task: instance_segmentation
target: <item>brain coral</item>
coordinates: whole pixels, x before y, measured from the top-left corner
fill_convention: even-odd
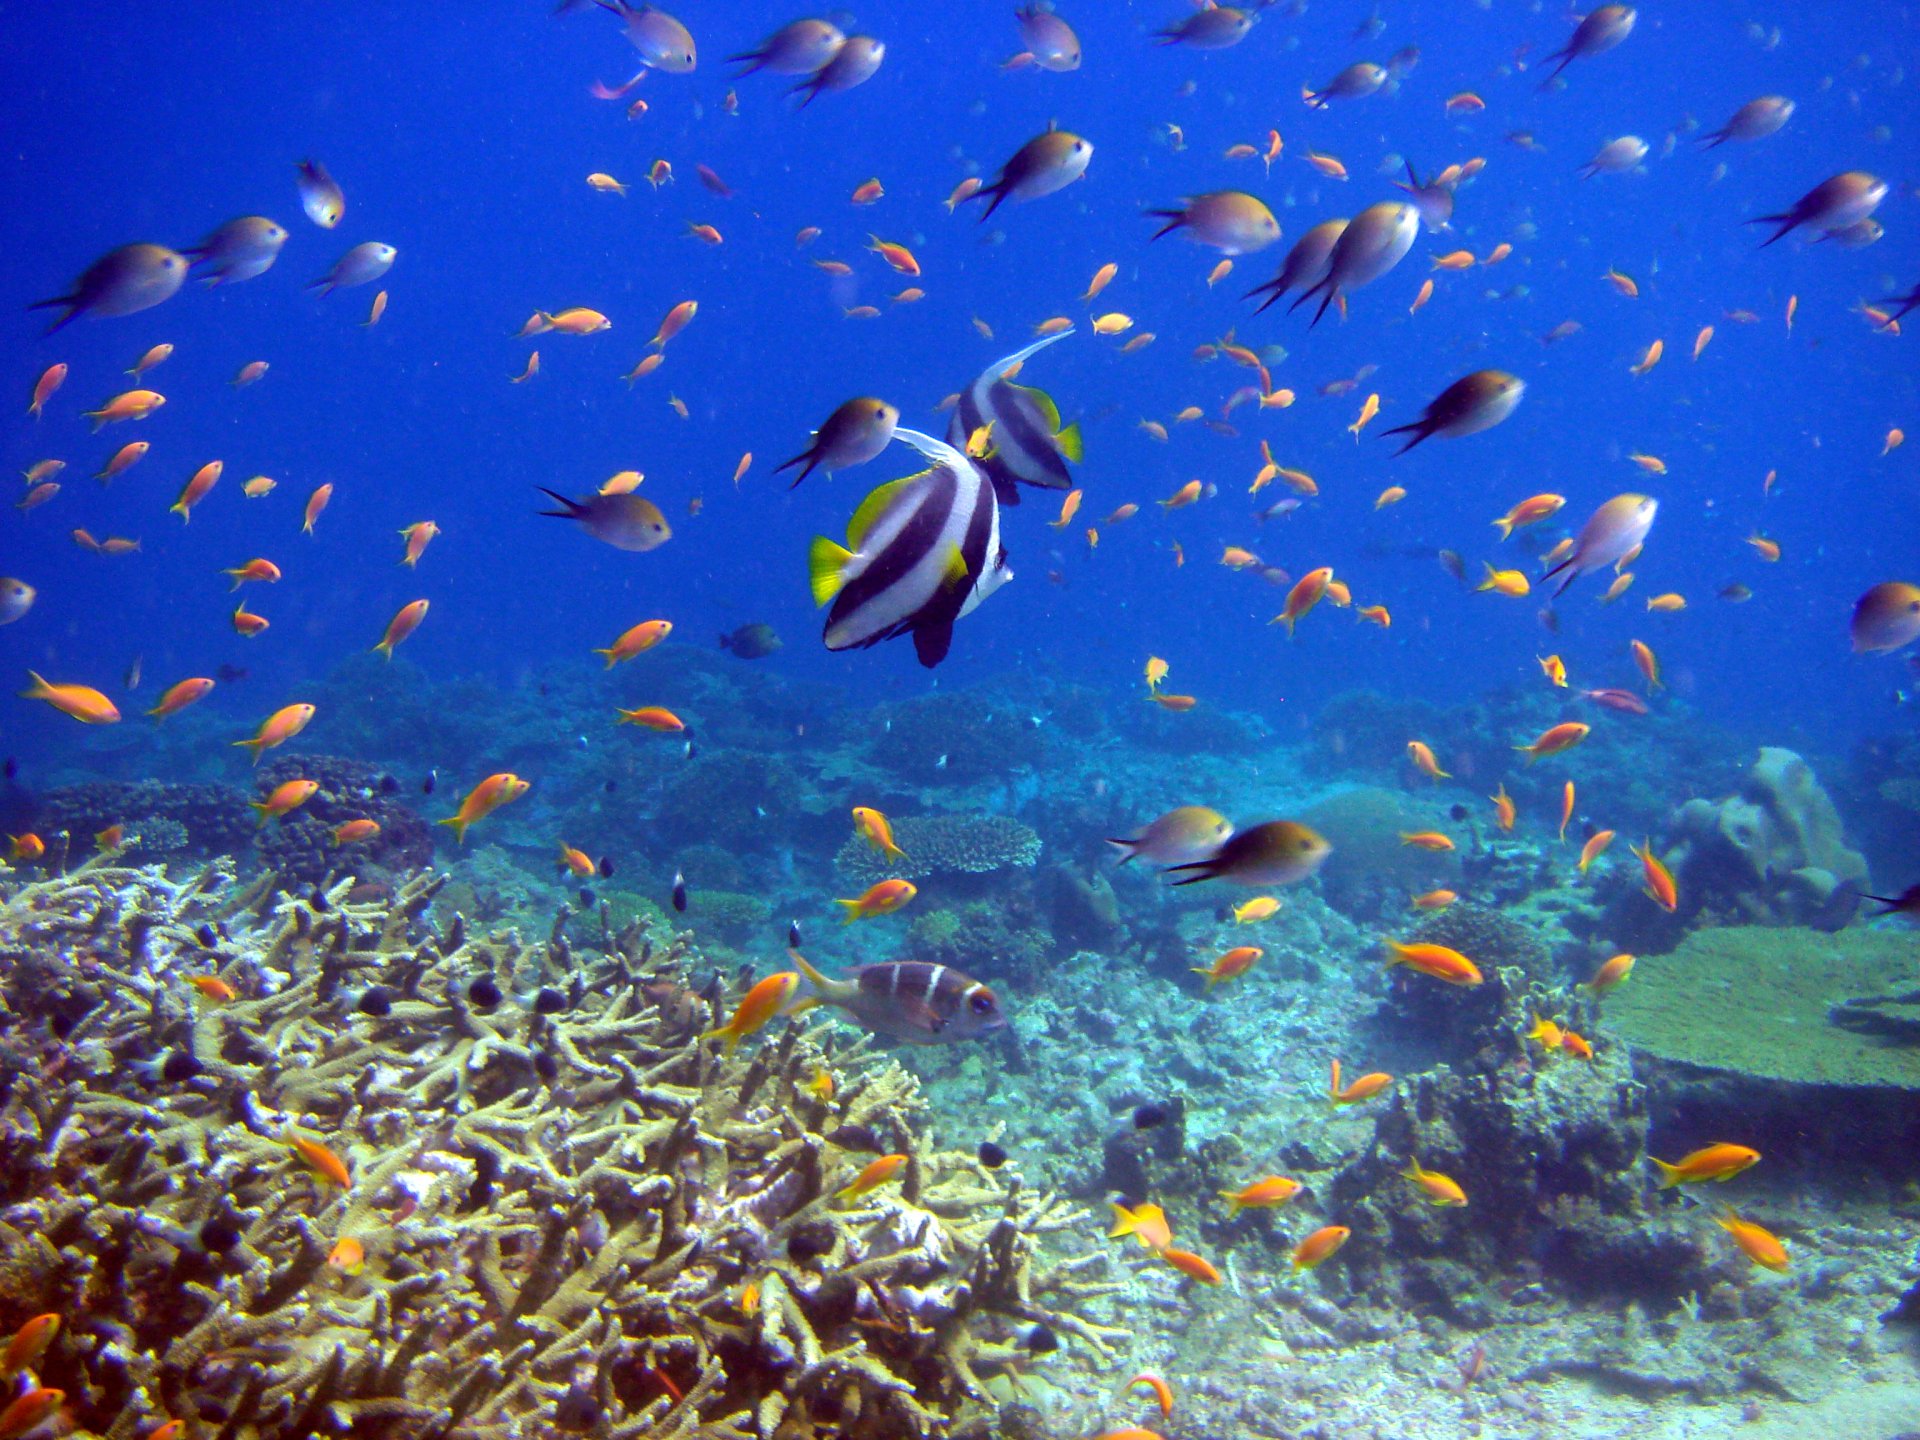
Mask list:
[[[829,1434],[855,1440],[986,1437],[995,1423],[985,1387],[1025,1355],[1016,1327],[1043,1322],[1078,1352],[1110,1364],[1117,1333],[1083,1318],[1077,1307],[1114,1287],[1038,1256],[1039,1237],[1076,1220],[1069,1209],[922,1137],[917,1082],[858,1044],[833,1054],[806,1021],[790,1021],[726,1054],[701,1036],[720,996],[685,984],[699,960],[680,938],[633,926],[602,950],[424,922],[441,881],[418,875],[384,903],[351,901],[347,883],[291,898],[216,864],[184,878],[95,860],[68,874],[0,892],[0,1334],[45,1311],[64,1323],[36,1370],[82,1433],[125,1440],[178,1418],[192,1435],[264,1440],[336,1435],[503,1440],[567,1429],[613,1440],[717,1440]],[[834,1196],[882,1145],[907,1157],[897,1181],[850,1202]],[[831,1101],[803,1088],[823,1066],[839,1073]],[[211,974],[232,988],[225,1004],[187,981]]]
[[[857,835],[849,838],[834,858],[837,868],[862,885],[888,878],[919,880],[933,875],[984,874],[1007,868],[1033,868],[1039,860],[1043,842],[1031,826],[1007,816],[951,815],[895,819],[892,833],[904,856],[889,856],[873,848]]]

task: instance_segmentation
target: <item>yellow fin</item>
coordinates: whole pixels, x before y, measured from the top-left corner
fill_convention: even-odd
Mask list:
[[[1036,387],[1020,386],[1012,386],[1023,394],[1036,406],[1044,420],[1046,430],[1050,433],[1057,432],[1061,427],[1061,417],[1056,403],[1048,393]]]
[[[967,582],[970,573],[960,546],[956,544],[951,547],[951,554],[942,576],[942,585],[963,586]]]
[[[1083,438],[1079,424],[1075,422],[1058,431],[1054,438],[1061,454],[1071,463],[1082,463],[1084,452]]]
[[[876,488],[862,501],[849,522],[847,530],[847,545],[854,550],[861,549],[882,512],[900,493],[904,487],[919,476],[915,475],[889,482]]]
[[[844,568],[854,557],[853,552],[823,536],[814,538],[809,548],[809,576],[811,592],[816,606],[825,605],[838,594],[844,582]]]

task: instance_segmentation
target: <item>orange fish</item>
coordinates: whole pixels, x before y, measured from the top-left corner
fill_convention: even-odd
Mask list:
[[[664,355],[660,352],[653,352],[645,356],[628,372],[621,377],[630,387],[640,379],[651,373],[663,363]]]
[[[963,179],[951,192],[943,204],[950,214],[954,212],[959,204],[964,202],[978,192],[984,182],[977,176],[970,176]]]
[[[1476,262],[1475,257],[1470,250],[1461,249],[1439,257],[1432,258],[1430,263],[1433,269],[1458,271],[1473,267]]]
[[[1249,946],[1241,946],[1232,949],[1217,957],[1209,967],[1195,967],[1192,972],[1207,977],[1206,991],[1210,991],[1220,981],[1234,978],[1246,972],[1264,953],[1261,948]]]
[[[1452,851],[1455,847],[1454,842],[1446,835],[1436,832],[1418,832],[1414,833],[1402,833],[1399,837],[1401,844],[1435,852]]]
[[[1422,773],[1436,780],[1452,777],[1450,773],[1441,768],[1431,748],[1424,742],[1417,739],[1407,742],[1406,751],[1409,758]]]
[[[1068,492],[1062,503],[1060,514],[1056,520],[1046,523],[1052,528],[1063,529],[1072,522],[1080,507],[1083,496],[1082,490],[1076,488]]]
[[[1118,1238],[1131,1235],[1145,1248],[1156,1251],[1163,1250],[1171,1244],[1171,1229],[1160,1206],[1144,1202],[1130,1210],[1118,1204],[1111,1204],[1115,1220],[1114,1228],[1108,1233],[1108,1238]]]
[[[885,195],[884,186],[878,178],[871,178],[854,189],[850,196],[851,203],[858,205],[870,205]],[[957,201],[950,201],[950,205],[960,203]]]
[[[224,466],[222,461],[216,460],[203,465],[187,481],[174,505],[170,507],[170,513],[179,513],[184,523],[190,522],[191,511],[208,493],[221,476]]]
[[[1291,1263],[1296,1270],[1303,1271],[1315,1268],[1336,1253],[1349,1239],[1351,1232],[1347,1226],[1331,1225],[1317,1230],[1305,1238],[1291,1253]]]
[[[593,653],[606,657],[606,668],[610,669],[616,664],[632,658],[663,641],[672,630],[672,623],[665,620],[649,620],[631,627],[620,635],[610,647],[594,649]]]
[[[1529,498],[1518,503],[1505,515],[1490,522],[1501,531],[1500,537],[1503,541],[1516,529],[1536,523],[1551,516],[1565,505],[1565,497],[1553,494],[1541,494]]]
[[[1643,376],[1656,366],[1661,358],[1664,350],[1663,340],[1655,339],[1646,349],[1639,360],[1629,368],[1632,374]]]
[[[1685,598],[1678,593],[1668,592],[1647,599],[1646,607],[1649,612],[1676,613],[1686,608]]]
[[[253,753],[253,762],[256,766],[265,750],[277,747],[301,733],[316,714],[316,707],[308,703],[300,703],[283,707],[268,717],[252,739],[232,742],[235,747],[250,748]]]
[[[501,772],[485,778],[474,787],[464,799],[455,815],[435,822],[453,828],[460,843],[464,844],[467,829],[502,806],[524,795],[531,784],[510,772]]]
[[[1577,794],[1573,780],[1566,780],[1563,789],[1563,801],[1560,821],[1558,829],[1558,840],[1564,844],[1566,829],[1574,814]]]
[[[310,494],[304,509],[302,529],[304,533],[313,534],[315,524],[330,502],[334,487],[330,482],[319,486]]]
[[[137,389],[116,395],[98,410],[82,412],[86,417],[93,420],[95,434],[109,424],[130,420],[144,419],[167,402],[164,396],[151,390]]]
[[[1677,908],[1677,886],[1671,871],[1651,850],[1649,841],[1643,841],[1643,847],[1630,847],[1633,853],[1641,860],[1646,883],[1643,891],[1663,909],[1672,914]]]
[[[1637,958],[1630,954],[1620,954],[1612,957],[1602,964],[1588,983],[1588,987],[1596,997],[1604,996],[1625,982],[1630,977]]]
[[[1631,639],[1630,644],[1630,651],[1636,667],[1640,672],[1648,685],[1649,693],[1662,687],[1658,660],[1651,647],[1637,639]]]
[[[1579,873],[1584,874],[1592,863],[1603,854],[1615,837],[1616,832],[1611,830],[1602,830],[1595,833],[1584,844],[1578,864]]]
[[[1529,765],[1543,758],[1561,753],[1581,743],[1591,731],[1591,726],[1581,722],[1563,722],[1551,727],[1529,744],[1512,748],[1529,755]]]
[[[1434,280],[1429,276],[1422,284],[1409,310],[1409,314],[1417,313],[1430,299],[1434,290]]]
[[[61,1317],[55,1313],[46,1313],[34,1317],[23,1323],[10,1340],[0,1361],[0,1376],[13,1377],[37,1364],[55,1339],[61,1326]]]
[[[1690,1184],[1725,1182],[1756,1164],[1762,1158],[1757,1151],[1745,1146],[1720,1142],[1690,1152],[1679,1161],[1670,1164],[1648,1156],[1661,1173],[1659,1188],[1668,1189]]]
[[[1290,590],[1284,605],[1282,614],[1269,623],[1284,623],[1291,638],[1298,621],[1313,609],[1326,594],[1334,574],[1330,567],[1320,567],[1306,573]]]
[[[60,1413],[65,1397],[64,1391],[39,1387],[24,1390],[0,1412],[0,1440],[13,1440],[40,1429]]]
[[[617,711],[620,718],[616,723],[635,725],[664,733],[676,733],[685,731],[687,727],[683,720],[670,710],[659,706],[646,706],[633,709],[621,709]]]
[[[109,481],[123,473],[145,456],[150,448],[150,442],[139,441],[129,443],[118,450],[103,469],[94,478],[104,481]]]
[[[1178,713],[1185,713],[1197,707],[1197,697],[1189,695],[1154,693],[1147,697],[1151,702],[1158,704],[1164,709]]]
[[[801,975],[795,971],[776,973],[756,983],[741,1000],[728,1023],[705,1032],[701,1037],[702,1041],[723,1038],[723,1053],[731,1055],[740,1040],[762,1028],[785,1008],[801,982]]]
[[[1216,1286],[1222,1283],[1222,1277],[1217,1269],[1208,1261],[1192,1252],[1167,1246],[1158,1252],[1162,1259],[1188,1277],[1208,1286]]]
[[[1777,1236],[1757,1224],[1742,1218],[1730,1205],[1715,1221],[1730,1234],[1735,1244],[1748,1259],[1758,1266],[1782,1273],[1789,1268],[1790,1260],[1784,1245]]]
[[[37,380],[34,386],[28,414],[37,419],[41,418],[45,404],[66,380],[70,367],[65,363],[57,363],[48,367]]]
[[[52,684],[30,669],[31,688],[20,695],[25,698],[45,701],[55,709],[87,725],[117,723],[121,718],[119,711],[104,694],[92,688],[75,684]]]
[[[1536,1015],[1534,1025],[1526,1034],[1525,1038],[1537,1044],[1544,1054],[1560,1049],[1564,1033],[1559,1025],[1548,1019]]]
[[[335,847],[370,841],[378,836],[382,828],[378,821],[363,817],[344,822],[333,829],[330,840]]]
[[[848,1184],[835,1193],[833,1198],[850,1200],[865,1195],[895,1177],[908,1164],[908,1156],[904,1154],[893,1154],[880,1157],[870,1163]]]
[[[1220,1197],[1228,1201],[1230,1207],[1229,1218],[1237,1215],[1244,1208],[1275,1208],[1285,1204],[1301,1190],[1299,1182],[1280,1176],[1268,1176],[1237,1191],[1225,1190],[1218,1192]]]
[[[1522,598],[1530,593],[1531,586],[1524,572],[1514,569],[1499,570],[1489,563],[1483,562],[1485,576],[1481,583],[1475,587],[1476,592],[1491,592],[1511,598]]]
[[[1464,1191],[1451,1177],[1424,1169],[1415,1158],[1410,1158],[1408,1169],[1398,1172],[1417,1187],[1428,1204],[1438,1207],[1462,1208],[1468,1204]]]
[[[1756,532],[1747,538],[1746,543],[1758,553],[1763,560],[1769,563],[1778,563],[1782,553],[1781,546],[1775,541],[1761,535]]]
[[[315,1176],[343,1190],[351,1188],[351,1172],[345,1160],[327,1146],[317,1141],[294,1134],[286,1142]]]
[[[857,833],[874,850],[883,855],[905,858],[905,852],[896,844],[890,821],[883,813],[870,807],[854,807],[851,812]]]
[[[1369,393],[1357,418],[1347,429],[1355,438],[1357,443],[1361,432],[1368,423],[1378,415],[1380,400],[1378,393]]]
[[[1201,480],[1193,479],[1185,483],[1170,498],[1157,502],[1167,511],[1190,506],[1201,497],[1203,488]]]
[[[254,384],[266,374],[270,367],[266,360],[254,360],[243,365],[230,383],[235,388],[243,388]]]
[[[1420,973],[1449,984],[1469,987],[1483,984],[1483,976],[1474,962],[1459,952],[1441,945],[1428,943],[1405,943],[1389,940],[1385,944],[1391,953],[1389,965],[1404,965]]]
[[[215,687],[214,679],[197,677],[183,680],[170,687],[164,692],[155,706],[147,712],[158,720],[174,714],[203,698]]]
[[[1150,1391],[1159,1407],[1163,1417],[1171,1417],[1174,1405],[1173,1390],[1165,1379],[1153,1372],[1142,1372],[1131,1379],[1125,1388],[1127,1392],[1144,1387]]]
[[[917,887],[903,879],[894,878],[877,882],[855,899],[839,899],[834,902],[844,908],[843,925],[859,920],[893,913],[908,904],[917,894]]]
[[[1411,903],[1416,908],[1427,911],[1441,911],[1451,906],[1458,898],[1457,892],[1442,888],[1412,897]]]
[[[113,855],[123,846],[125,832],[123,825],[116,824],[105,828],[95,834],[93,838],[97,850],[104,855]]]
[[[29,833],[8,838],[10,842],[8,858],[15,861],[31,862],[39,859],[45,855],[45,844],[36,834]]]
[[[262,801],[250,802],[250,807],[256,810],[261,824],[280,818],[308,802],[320,788],[318,782],[308,779],[291,779],[281,783]]]
[[[419,599],[404,605],[391,619],[382,640],[371,648],[390,661],[395,647],[409,637],[422,622],[429,608],[429,600]]]
[[[922,272],[920,265],[910,250],[903,245],[882,240],[877,235],[870,234],[869,250],[879,255],[896,272],[918,277]]]
[[[686,234],[710,246],[718,246],[724,243],[724,238],[717,228],[711,224],[690,222],[687,225]]]
[[[1374,507],[1376,511],[1398,503],[1405,498],[1407,493],[1404,487],[1396,485],[1385,488],[1375,500]]]
[[[1517,816],[1517,809],[1513,800],[1504,789],[1504,782],[1498,786],[1495,796],[1490,797],[1495,807],[1496,822],[1501,830],[1509,833],[1513,830]]]
[[[269,560],[258,558],[247,561],[243,566],[223,570],[222,573],[233,579],[232,589],[237,591],[243,584],[250,582],[276,583],[283,577],[280,568]]]
[[[1387,1073],[1373,1072],[1359,1077],[1343,1088],[1341,1081],[1341,1062],[1336,1058],[1331,1065],[1331,1076],[1328,1094],[1331,1105],[1338,1107],[1361,1103],[1381,1093],[1393,1083],[1393,1077]]]
[[[510,383],[520,384],[525,383],[540,374],[540,354],[539,350],[533,350],[529,355],[522,372],[517,376],[509,377]]]
[[[1561,1036],[1560,1043],[1562,1050],[1580,1059],[1590,1061],[1594,1060],[1594,1052],[1590,1043],[1582,1036],[1571,1030],[1565,1030]]]
[[[330,1268],[350,1276],[359,1275],[364,1268],[366,1256],[363,1244],[353,1237],[347,1236],[339,1239],[330,1251],[325,1263]]]
[[[664,350],[666,344],[686,327],[697,316],[698,304],[693,299],[676,303],[663,318],[649,346],[656,351]]]
[[[218,976],[209,974],[185,976],[188,983],[203,997],[218,1003],[227,1003],[237,999],[237,993],[232,986]]]

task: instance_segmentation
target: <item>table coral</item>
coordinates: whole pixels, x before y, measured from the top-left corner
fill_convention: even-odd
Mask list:
[[[859,1043],[834,1051],[819,1022],[791,1021],[729,1055],[698,1037],[731,998],[689,982],[700,961],[685,939],[637,920],[597,949],[472,929],[460,915],[428,925],[443,879],[419,874],[380,902],[350,899],[348,882],[294,897],[217,864],[183,877],[96,860],[68,874],[0,891],[0,1327],[49,1311],[65,1320],[39,1371],[87,1433],[128,1440],[174,1417],[224,1440],[287,1440],[348,1431],[432,1440],[521,1436],[558,1424],[608,1440],[734,1440],[830,1433],[853,1440],[989,1434],[987,1383],[1021,1357],[1014,1327],[1040,1322],[1097,1362],[1124,1336],[1081,1313],[1111,1287],[1094,1273],[1101,1255],[1047,1263],[1039,1239],[1085,1219],[1057,1200],[927,1139],[915,1080]],[[843,1204],[833,1196],[877,1143],[910,1157],[900,1183]],[[348,1173],[343,1187],[308,1169],[288,1144],[296,1135],[328,1145]],[[841,1079],[831,1102],[802,1088],[825,1065]],[[185,981],[217,974],[236,994],[220,1004]],[[349,1238],[365,1251],[363,1267],[337,1248]]]
[[[1038,864],[1043,842],[1031,826],[1011,817],[990,815],[944,815],[895,818],[892,831],[902,855],[892,857],[875,850],[857,835],[849,838],[835,856],[835,866],[850,879],[863,885],[894,877],[917,881],[933,876],[990,874],[1003,869],[1032,868]]]

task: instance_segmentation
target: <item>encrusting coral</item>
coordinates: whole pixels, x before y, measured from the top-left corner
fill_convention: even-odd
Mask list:
[[[457,915],[436,933],[425,918],[445,881],[419,874],[382,901],[354,901],[349,880],[295,898],[216,863],[185,878],[96,860],[70,873],[0,891],[0,1331],[47,1312],[64,1320],[36,1375],[61,1391],[81,1432],[127,1440],[174,1418],[217,1440],[296,1440],[349,1433],[429,1440],[574,1431],[605,1439],[986,1436],[994,1423],[986,1385],[1025,1357],[1014,1328],[1041,1323],[1098,1360],[1123,1336],[1079,1312],[1114,1287],[1091,1274],[1102,1254],[1047,1264],[1037,1240],[1077,1220],[1065,1205],[926,1137],[914,1077],[819,1021],[790,1021],[730,1054],[701,1034],[714,1020],[719,983],[694,990],[688,940],[634,923],[596,950],[471,931]],[[907,1156],[899,1182],[850,1199],[837,1193],[881,1149]]]

